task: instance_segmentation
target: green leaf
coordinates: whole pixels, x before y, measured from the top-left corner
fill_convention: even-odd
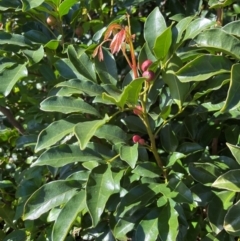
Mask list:
[[[72,97],[58,96],[51,96],[46,99],[40,104],[40,108],[45,111],[54,111],[64,113],[66,114],[74,112],[78,112],[91,114],[97,116],[99,116],[99,114],[97,110],[93,107],[81,99],[76,99]]]
[[[22,0],[22,5],[23,3],[22,7],[22,11],[25,12],[26,12],[41,5],[44,1],[45,0]]]
[[[228,190],[236,192],[240,192],[240,169],[236,169],[238,170],[231,170],[218,177],[212,185],[212,187],[222,189]]]
[[[31,47],[32,45],[31,41],[24,37],[24,36],[17,34],[12,34],[2,31],[0,31],[0,45],[4,45],[7,44],[19,46],[24,47]]]
[[[210,51],[217,51],[225,53],[237,59],[240,59],[240,40],[232,35],[225,32],[225,31],[218,28],[219,29],[213,29],[207,30],[201,33],[194,39],[192,44],[190,45],[197,45],[197,47],[203,48]]]
[[[114,191],[114,182],[110,165],[100,165],[92,169],[92,170],[89,176],[89,178],[86,185],[86,201],[88,209],[92,219],[93,225],[94,226],[96,226],[100,220],[101,215],[104,211],[106,203],[108,200],[110,196]]]
[[[68,79],[73,79],[75,78],[82,79],[86,80],[77,70],[74,66],[69,59],[63,59],[65,58],[61,59],[60,59],[54,64],[59,73],[63,78]]]
[[[95,134],[95,132],[109,120],[109,118],[106,114],[105,119],[92,121],[82,122],[78,124],[74,127],[74,132],[79,142],[79,143],[81,150],[85,149],[89,141]]]
[[[44,56],[44,50],[43,46],[40,46],[39,49],[35,50],[26,50],[28,49],[23,50],[23,54],[29,59],[30,63],[36,64],[37,63],[41,61]]]
[[[194,16],[191,16],[184,18],[177,23],[175,27],[176,27],[176,34],[174,30],[173,35],[173,37],[175,37],[174,34],[178,35],[176,36],[176,40],[172,42],[176,42],[176,44],[180,43],[181,40],[184,32],[189,26],[189,25],[192,21],[194,18]]]
[[[231,143],[226,143],[226,144],[230,150],[235,159],[238,163],[240,166],[240,147],[230,144]]]
[[[214,165],[210,163],[190,163],[189,167],[189,171],[192,177],[197,181],[203,184],[203,185],[210,186],[221,174],[221,172],[219,168],[218,168]]]
[[[240,234],[240,218],[239,214],[240,210],[240,201],[239,201],[233,205],[228,211],[225,217],[224,222],[224,229],[230,234],[234,236],[239,236]]]
[[[52,240],[64,241],[70,229],[78,215],[85,207],[86,205],[85,196],[85,192],[82,190],[71,198],[62,209],[57,218],[54,224],[52,232]]]
[[[222,8],[230,5],[237,0],[224,0],[220,1],[216,0],[210,0],[209,3],[210,9],[215,8]]]
[[[126,217],[131,217],[135,212],[143,207],[145,207],[155,196],[158,192],[159,191],[159,187],[155,184],[141,184],[129,190],[127,194],[123,197],[122,198],[120,203],[117,208],[116,213],[117,217],[123,218]]]
[[[171,46],[172,42],[172,35],[171,26],[170,26],[164,30],[157,38],[154,45],[153,50],[155,54],[158,59],[163,60],[167,55]]]
[[[234,64],[232,67],[231,71],[231,75],[229,88],[225,104],[221,110],[222,112],[227,111],[228,111],[239,106],[239,101],[238,94],[240,90],[240,64]]]
[[[81,187],[81,186],[80,182],[72,180],[70,181],[66,181],[61,180],[57,181],[53,181],[42,186],[31,195],[27,201],[25,205],[23,219],[26,220],[28,219],[33,220],[38,218],[43,214],[47,212],[51,209],[67,202],[74,196]]]
[[[76,51],[72,45],[69,45],[67,50],[68,56],[70,60],[73,65],[81,75],[85,77],[87,79],[96,82],[96,77],[95,70],[93,64],[88,56],[85,52],[82,52],[80,56],[78,56]]]
[[[178,218],[178,212],[174,209],[173,205],[169,202],[163,207],[162,207],[161,211],[160,211],[158,220],[159,222],[158,228],[159,232],[159,235],[162,241],[173,241],[177,240],[177,236],[179,231],[178,229],[179,225]]]
[[[175,152],[171,153],[168,157],[168,161],[166,167],[169,167],[174,165],[178,160],[187,157],[183,154],[178,152]]]
[[[178,146],[178,140],[170,125],[168,124],[167,124],[161,129],[160,133],[160,137],[163,148],[168,152],[175,152]]]
[[[78,2],[78,0],[65,0],[60,4],[59,9],[59,14],[61,18],[63,15],[69,14],[68,13],[70,9],[74,4]]]
[[[50,124],[48,127],[41,131],[38,137],[37,143],[35,147],[35,152],[37,152],[39,151],[55,144],[65,136],[70,133],[73,132],[73,127],[76,125],[66,120],[58,120],[60,121],[56,121]]]
[[[135,234],[135,239],[139,241],[150,241],[157,240],[159,234],[158,225],[158,218],[160,214],[160,213],[158,208],[154,208],[150,210],[150,211],[141,221],[137,227]]]
[[[232,62],[227,59],[227,58],[223,56],[211,55],[201,55],[196,58],[188,63],[183,67],[179,70],[178,70],[176,74],[181,82],[200,81],[206,80],[215,75],[226,73],[230,72],[232,64]]]
[[[198,18],[191,22],[186,29],[186,32],[184,36],[184,40],[191,39],[193,39],[200,33],[204,30],[211,27],[211,26],[215,24],[215,21],[212,21],[206,18]]]
[[[115,145],[121,143],[125,143],[127,140],[127,135],[122,129],[117,126],[107,124],[101,127],[95,132],[95,136],[99,137],[97,138],[102,138],[107,140],[115,144]]]
[[[120,149],[120,158],[129,164],[129,166],[133,169],[135,166],[138,159],[138,144],[136,144],[132,146],[121,146]]]
[[[167,27],[166,24],[165,20],[158,7],[156,7],[148,16],[144,26],[144,37],[151,51],[152,50],[153,50],[157,37],[163,33]]]
[[[233,192],[227,191],[223,191],[215,194],[210,202],[209,202],[207,211],[207,215],[208,219],[213,231],[217,234],[221,232],[223,230],[224,220],[226,214],[228,209],[232,206],[234,199],[235,194]]]
[[[4,69],[3,72],[0,73],[0,94],[1,92],[4,96],[8,96],[12,89],[16,83],[16,82],[22,78],[27,76],[28,72],[26,67],[25,64],[23,65],[13,65],[12,67]]]
[[[70,163],[77,162],[98,161],[102,160],[101,156],[97,155],[99,154],[97,153],[92,150],[88,148],[87,148],[83,151],[81,151],[78,145],[64,145],[66,144],[58,146],[48,149],[48,150],[41,154],[39,158],[31,165],[34,166],[39,166],[48,165],[54,167],[61,167],[66,165]]]
[[[104,90],[101,86],[91,81],[82,80],[78,79],[71,79],[71,80],[63,82],[60,83],[55,86],[58,87],[64,87],[75,88],[80,91],[87,94],[87,95],[95,97],[95,96],[100,95],[101,95]]]
[[[222,26],[222,30],[223,30],[232,35],[237,35],[235,36],[240,37],[240,31],[238,27],[240,23],[240,20],[236,20],[238,21],[233,21],[227,24],[223,27]]]
[[[176,196],[172,199],[175,201],[181,203],[189,203],[189,204],[193,203],[193,199],[192,194],[189,188],[185,185],[183,181],[179,180],[178,178],[174,176],[175,177],[171,177],[168,183],[168,187],[172,190],[171,191],[176,193]]]
[[[105,93],[105,91],[102,95],[102,98],[115,104],[121,108],[123,108],[126,103],[129,103],[135,106],[138,100],[139,94],[142,88],[142,85],[145,80],[145,78],[138,78],[136,79],[135,79],[126,86],[124,88],[121,94],[113,91],[108,88],[111,86],[103,86],[106,90],[110,92],[110,94]]]
[[[169,87],[171,96],[180,109],[182,108],[183,103],[187,96],[189,90],[189,86],[191,86],[187,83],[184,83],[180,82],[174,71],[177,71],[182,65],[181,60],[175,55],[174,55],[169,64],[167,70],[162,72],[162,76],[164,81]]]
[[[201,184],[202,183],[198,183],[191,188],[191,192],[193,197],[193,202],[198,206],[206,206],[211,200],[213,196],[213,195],[212,191],[210,187],[207,187]]]
[[[21,2],[20,2],[17,0],[11,0],[13,1],[6,0],[2,0],[0,4],[0,11],[4,11],[10,9],[22,8],[21,7]]]
[[[156,178],[160,177],[161,173],[161,171],[159,167],[158,167],[156,163],[150,162],[142,162],[144,163],[139,163],[136,167],[132,172],[133,173],[138,174],[139,176],[152,178]]]
[[[99,61],[98,58],[95,58],[95,66],[100,79],[101,79],[102,83],[116,85],[116,84],[118,80],[118,72],[117,68],[116,63],[112,54],[104,48],[102,48],[103,56],[104,60],[103,61]]]

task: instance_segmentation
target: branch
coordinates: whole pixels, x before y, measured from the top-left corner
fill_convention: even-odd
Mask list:
[[[23,127],[20,122],[17,121],[11,111],[5,107],[1,106],[0,105],[0,110],[7,118],[10,123],[17,129],[20,134],[24,135],[25,131]]]

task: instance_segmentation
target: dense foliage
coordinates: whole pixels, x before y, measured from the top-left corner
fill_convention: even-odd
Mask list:
[[[189,241],[197,240],[232,241],[240,238],[240,144],[239,107],[240,71],[240,30],[239,25],[240,1],[194,0],[118,0],[85,1],[81,0],[0,0],[0,54],[0,121],[0,240],[28,240],[41,241],[82,240]]]

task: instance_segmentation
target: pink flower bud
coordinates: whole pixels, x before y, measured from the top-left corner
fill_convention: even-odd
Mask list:
[[[147,70],[143,72],[142,77],[146,78],[146,81],[150,82],[151,81],[155,78],[155,73],[154,72],[150,70]]]
[[[132,138],[133,142],[136,143],[142,138],[138,135],[134,135]]]
[[[147,70],[152,63],[152,61],[150,60],[146,60],[142,63],[141,68],[141,69],[143,72]]]

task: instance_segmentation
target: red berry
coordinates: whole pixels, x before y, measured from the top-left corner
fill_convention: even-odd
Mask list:
[[[146,60],[142,63],[141,68],[141,69],[143,72],[147,70],[152,63],[152,61],[150,60]]]
[[[137,115],[141,115],[142,113],[142,107],[141,106],[137,106],[133,109],[133,113]]]
[[[133,142],[136,143],[142,138],[138,135],[134,135],[132,138]]]
[[[155,73],[154,72],[150,70],[147,70],[143,72],[142,77],[145,77],[147,79],[145,80],[149,82],[152,81],[155,77]]]
[[[140,145],[144,145],[145,144],[145,140],[141,138],[138,140],[138,142]]]

